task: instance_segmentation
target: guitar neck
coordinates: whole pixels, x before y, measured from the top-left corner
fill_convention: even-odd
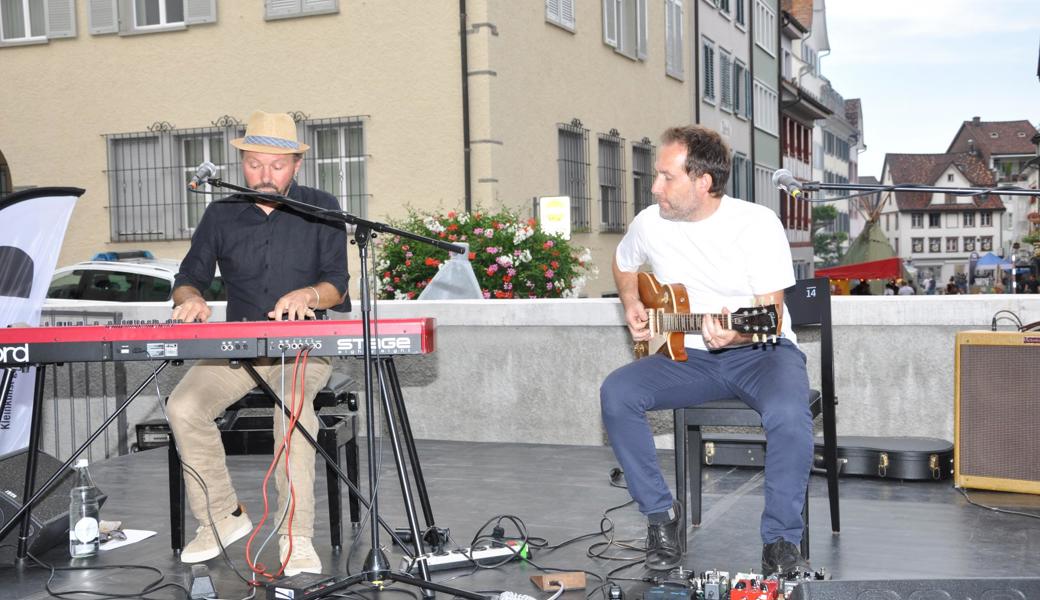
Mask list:
[[[714,318],[721,324],[724,329],[728,329],[732,328],[732,323],[729,315],[718,313],[666,313],[662,315],[661,330],[672,332],[700,333],[705,319],[710,318]]]

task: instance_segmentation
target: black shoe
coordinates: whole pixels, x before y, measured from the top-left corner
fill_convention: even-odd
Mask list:
[[[777,573],[782,577],[809,570],[809,563],[802,557],[798,546],[781,538],[773,542],[764,545],[762,553],[762,571],[764,578]]]
[[[682,562],[681,540],[679,538],[680,520],[682,516],[678,504],[674,504],[673,509],[675,514],[674,518],[663,523],[649,523],[646,545],[646,556],[645,563],[646,567],[653,570],[664,571],[671,570],[679,566]]]

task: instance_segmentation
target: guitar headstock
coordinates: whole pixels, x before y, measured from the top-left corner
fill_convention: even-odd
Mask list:
[[[732,329],[744,334],[751,334],[754,342],[765,342],[767,337],[771,336],[775,339],[779,332],[780,323],[777,305],[771,304],[769,305],[741,308],[731,314],[732,324]]]

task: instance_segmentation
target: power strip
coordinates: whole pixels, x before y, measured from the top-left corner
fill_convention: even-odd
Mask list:
[[[453,550],[442,553],[422,555],[426,558],[429,571],[432,572],[469,567],[473,567],[474,563],[484,566],[500,564],[519,557],[529,557],[530,549],[514,542],[509,542],[507,546],[496,547],[492,548],[480,547],[472,550],[465,548]],[[406,558],[402,561],[401,569],[413,572],[418,570],[418,562]]]

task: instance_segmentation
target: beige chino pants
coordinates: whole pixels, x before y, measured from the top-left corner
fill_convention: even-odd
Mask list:
[[[255,387],[255,382],[244,368],[230,366],[226,360],[200,360],[190,369],[170,395],[167,406],[168,417],[183,463],[192,467],[204,479],[208,492],[210,513],[216,520],[234,512],[239,504],[226,464],[226,457],[220,434],[214,421],[227,408]],[[315,452],[298,430],[291,439],[289,467],[296,498],[293,534],[313,538],[314,504]],[[313,407],[313,399],[328,381],[332,370],[331,361],[326,358],[309,358],[306,373],[298,375],[297,398],[302,384],[304,397],[298,425],[303,427],[316,438],[319,424]],[[284,370],[280,361],[256,361],[255,368],[277,394],[282,394],[284,374],[285,404],[291,407],[293,362],[287,359]],[[196,480],[185,470],[184,477],[189,506],[200,525],[210,524],[205,494]],[[270,513],[275,522],[289,500],[289,491],[285,471],[285,455],[280,458],[274,476],[278,493],[278,511]],[[273,430],[276,450],[283,439],[283,420],[288,422],[280,408],[276,407]],[[260,486],[265,470],[256,472],[256,486]],[[287,534],[287,518],[279,533]]]

